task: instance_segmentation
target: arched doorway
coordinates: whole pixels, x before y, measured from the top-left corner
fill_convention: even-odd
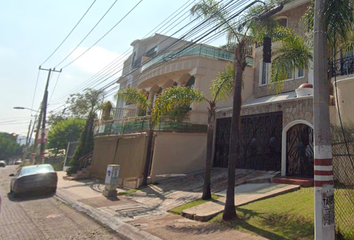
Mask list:
[[[313,177],[314,173],[314,162],[313,139],[313,129],[310,125],[302,123],[298,123],[289,127],[286,132],[286,176]]]

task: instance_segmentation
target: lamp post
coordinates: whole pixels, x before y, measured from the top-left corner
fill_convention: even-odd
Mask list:
[[[26,140],[26,149],[24,154],[24,158],[26,154],[27,156],[28,146],[31,138],[32,140],[32,136],[37,120],[38,120],[36,133],[35,138],[33,145],[31,157],[31,164],[34,164],[35,156],[36,156],[37,142],[39,132],[40,124],[41,126],[42,111],[39,116],[39,118],[36,117],[38,116],[36,113],[35,118],[35,120],[30,133],[28,142],[28,144]],[[16,106],[18,107],[14,107],[14,109],[23,110],[29,110],[37,113],[39,112],[35,110],[30,108],[24,107],[20,107]]]

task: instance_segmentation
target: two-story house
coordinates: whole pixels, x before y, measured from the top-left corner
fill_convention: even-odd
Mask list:
[[[255,46],[248,56],[248,65],[245,70],[243,78],[241,131],[242,135],[237,168],[280,171],[282,176],[313,177],[313,69],[289,69],[288,79],[284,80],[281,94],[276,92],[275,85],[270,82],[271,64],[263,62],[263,46]],[[170,37],[156,34],[151,37],[132,42],[133,52],[125,62],[122,77],[117,80],[121,88],[132,86],[146,91],[149,100],[153,103],[157,95],[169,87],[176,85],[193,87],[208,95],[209,85],[219,72],[226,69],[226,63],[233,61],[233,53],[204,44],[195,45]],[[118,99],[114,121],[102,123],[97,127],[92,166],[92,176],[103,178],[108,163],[117,163],[121,165],[121,174],[120,183],[131,186],[138,186],[142,174],[146,147],[146,135],[149,113],[140,111],[136,106]],[[206,142],[207,103],[199,103],[191,106],[187,121],[177,122],[162,121],[155,130],[152,161],[150,168],[151,181],[163,175],[187,173],[203,169],[205,164]],[[337,79],[337,91],[332,91],[332,95],[338,92],[338,106],[331,95],[330,108],[332,124],[338,124],[337,109],[341,111],[343,120],[347,122],[354,120],[354,101],[350,100],[354,88],[353,51],[339,54],[335,63]],[[215,149],[213,166],[227,168],[232,108],[231,98],[218,104],[217,120],[214,137]],[[301,36],[307,31],[301,20],[311,0],[296,0],[285,5],[282,11],[275,16],[280,25],[292,29]],[[279,43],[275,42],[272,47],[275,52]]]
[[[135,87],[146,92],[149,100],[153,105],[157,95],[172,86],[186,86],[198,89],[208,97],[210,84],[219,72],[226,70],[228,62],[233,61],[233,53],[219,48],[203,44],[195,44],[159,34],[145,39],[135,40],[132,44],[133,52],[125,62],[122,75],[118,80],[120,88]],[[116,163],[121,165],[120,182],[125,185],[138,186],[141,177],[145,160],[145,154],[147,141],[146,132],[149,128],[148,118],[150,113],[141,111],[137,106],[118,98],[114,121],[100,123],[96,128],[95,146],[91,170],[94,177],[104,177],[107,164]],[[155,129],[152,162],[150,169],[151,181],[162,175],[183,174],[203,169],[205,164],[206,144],[207,103],[193,103],[186,120],[179,122],[167,119],[162,121]],[[245,75],[246,79],[253,79],[253,59],[251,50],[247,59],[249,64],[246,68]],[[247,81],[243,93],[243,99],[248,99],[252,94],[252,81]],[[231,98],[227,101],[221,102],[218,107],[223,108],[231,105]]]

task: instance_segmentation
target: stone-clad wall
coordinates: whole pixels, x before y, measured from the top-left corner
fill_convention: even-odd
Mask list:
[[[279,111],[283,112],[283,127],[284,127],[294,120],[305,120],[313,124],[313,98],[302,98],[300,99],[295,99],[290,101],[286,101],[275,103],[263,104],[259,104],[251,106],[242,107],[241,114],[242,116],[247,115],[261,114],[273,112],[279,112]],[[220,112],[217,114],[217,118],[231,117],[232,113],[232,109],[224,112]]]
[[[262,46],[255,49],[254,68],[254,96],[257,97],[267,96],[276,94],[275,84],[268,84],[263,86],[259,86],[260,70],[260,62],[263,57],[263,50]],[[278,15],[277,17],[281,18],[282,17],[286,17],[288,21],[288,28],[295,30],[293,31],[303,37],[306,30],[305,26],[301,20],[302,17],[306,11],[308,4],[305,4],[298,7],[285,12]],[[302,84],[308,82],[308,70],[305,70],[305,76],[297,79],[294,73],[293,79],[291,80],[284,81],[282,92],[286,92],[295,90]],[[279,45],[279,42],[273,42],[272,45],[273,52],[272,53],[274,56],[276,53],[276,49]]]

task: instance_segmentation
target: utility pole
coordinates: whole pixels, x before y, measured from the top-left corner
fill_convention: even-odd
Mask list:
[[[26,161],[25,160],[27,154],[29,142],[29,137],[31,130],[32,120],[30,120],[30,124],[29,125],[27,134],[25,147],[22,158],[22,161]]]
[[[314,122],[314,144],[315,148],[314,155],[314,162],[315,208],[315,240],[335,240],[334,206],[333,173],[331,139],[329,109],[328,69],[327,42],[327,32],[325,21],[325,8],[328,0],[315,0],[314,32],[314,98],[313,102]]]
[[[53,72],[57,72],[59,73],[63,70],[58,71],[50,68],[48,69],[41,68],[41,66],[39,66],[39,70],[49,71],[48,72],[48,74],[44,92],[44,96],[42,102],[41,115],[42,113],[42,124],[41,137],[40,156],[41,164],[45,163],[44,162],[45,156],[45,138],[46,118],[47,105],[48,97],[48,88],[50,80],[51,74]]]
[[[42,111],[43,107],[42,109],[43,101],[41,104],[41,108],[40,113],[38,119],[36,131],[35,139],[32,150],[31,159],[31,163],[33,166],[36,162],[35,156],[36,158],[36,152],[38,144],[38,137],[41,124],[42,118]]]

